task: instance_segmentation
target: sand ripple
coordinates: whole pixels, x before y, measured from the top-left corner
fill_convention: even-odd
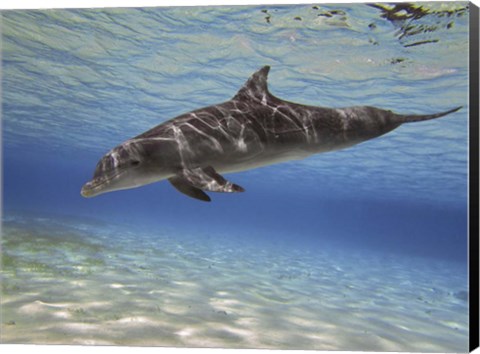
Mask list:
[[[114,233],[115,243],[109,242],[108,233],[115,232],[103,228],[78,230],[67,223],[53,231],[47,228],[48,219],[37,223],[5,224],[2,242],[4,253],[2,275],[2,315],[1,340],[5,343],[145,345],[203,347],[344,350],[392,351],[463,351],[467,349],[468,330],[466,274],[458,264],[430,260],[324,247],[320,250],[303,250],[284,246],[238,244],[236,239],[227,240],[221,234],[199,241],[197,235],[172,235],[132,234],[119,229]]]

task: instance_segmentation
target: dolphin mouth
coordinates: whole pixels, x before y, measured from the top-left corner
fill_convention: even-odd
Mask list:
[[[117,172],[108,176],[97,177],[86,183],[82,188],[80,192],[83,197],[88,198],[96,196],[103,193],[107,192],[106,188],[111,182],[119,177],[123,172],[118,170]]]
[[[80,192],[83,197],[88,198],[96,196],[102,193],[102,188],[106,183],[106,181],[97,181],[93,180],[89,182],[88,182],[82,187],[81,192]]]

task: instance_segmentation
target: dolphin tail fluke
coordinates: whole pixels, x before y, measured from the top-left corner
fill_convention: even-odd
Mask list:
[[[453,109],[446,111],[434,114],[426,115],[399,115],[401,124],[402,123],[406,123],[424,121],[432,119],[439,118],[459,110],[463,107],[461,106],[460,106]]]

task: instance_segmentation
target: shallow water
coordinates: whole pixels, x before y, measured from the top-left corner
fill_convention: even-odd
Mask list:
[[[291,349],[459,352],[468,349],[467,233],[468,11],[464,2],[424,4],[428,11],[406,19],[386,20],[381,9],[361,4],[71,10],[2,12],[3,190],[1,341],[8,343],[102,344]],[[179,194],[166,182],[85,199],[80,196],[80,188],[91,176],[97,160],[113,146],[183,112],[230,99],[255,70],[270,64],[269,87],[273,94],[289,101],[333,107],[371,105],[405,113],[432,113],[463,105],[461,110],[438,120],[406,125],[384,136],[349,149],[227,176],[248,191],[233,195],[212,194],[212,204],[201,203]]]

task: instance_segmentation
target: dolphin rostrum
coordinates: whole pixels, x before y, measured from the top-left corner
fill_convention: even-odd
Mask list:
[[[301,159],[311,155],[346,148],[387,133],[403,124],[437,118],[458,111],[461,107],[439,113],[426,115],[406,115],[396,114],[391,111],[367,106],[359,106],[335,109],[297,104],[279,99],[268,91],[267,78],[270,67],[265,66],[253,74],[233,98],[229,101],[190,112],[163,123],[125,142],[109,151],[98,163],[92,180],[83,186],[81,193],[84,197],[92,197],[106,192],[137,187],[166,179],[179,191],[190,197],[209,202],[211,198],[203,191],[220,192],[244,192],[243,188],[225,179],[221,174],[246,170],[290,160]]]

